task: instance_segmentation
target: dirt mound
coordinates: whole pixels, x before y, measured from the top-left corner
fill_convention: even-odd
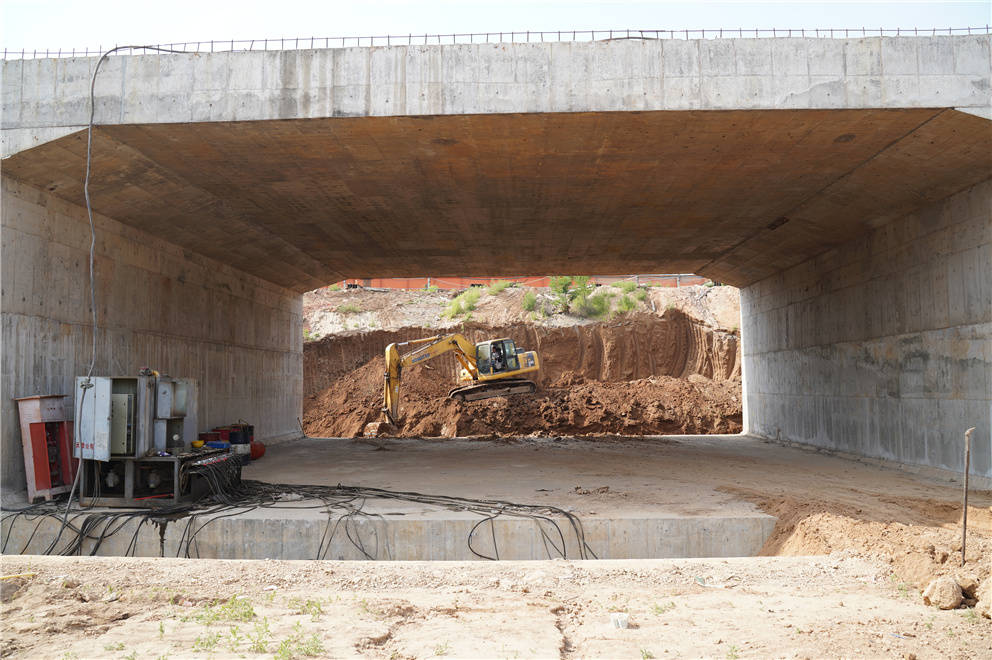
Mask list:
[[[741,431],[740,366],[738,335],[709,328],[674,308],[660,317],[648,314],[635,315],[616,322],[561,328],[526,326],[493,327],[470,325],[459,329],[473,341],[504,336],[512,337],[519,346],[537,350],[542,361],[538,393],[473,402],[457,402],[446,398],[448,390],[456,384],[457,363],[450,355],[406,371],[401,392],[402,424],[397,433],[400,437],[443,437],[493,435],[531,435],[734,433]],[[387,343],[428,335],[430,330],[415,328],[398,331],[381,331],[329,338],[310,344],[304,358],[306,394],[303,425],[308,435],[318,437],[350,437],[359,436],[367,423],[380,419],[384,367],[383,348]]]
[[[989,579],[992,567],[984,558],[992,557],[992,540],[986,534],[992,526],[992,509],[969,506],[969,538],[967,548],[967,569],[961,569],[960,507],[956,504],[934,499],[905,497],[890,500],[876,497],[871,503],[820,499],[814,501],[787,496],[771,497],[759,491],[728,487],[720,490],[739,495],[755,503],[764,511],[779,518],[776,527],[760,552],[768,556],[828,554],[839,551],[851,551],[863,556],[881,557],[892,564],[894,572],[907,584],[922,590],[935,577],[974,574],[980,580]]]
[[[503,337],[510,337],[521,347],[538,352],[543,365],[536,381],[543,387],[549,387],[566,372],[578,373],[587,381],[623,382],[658,376],[685,378],[695,373],[715,380],[740,380],[740,346],[738,333],[713,328],[674,308],[665,311],[660,317],[652,314],[633,314],[611,322],[563,327],[546,327],[524,324],[494,326],[472,323],[465,324],[454,330],[474,341]],[[306,344],[304,351],[304,395],[308,397],[318,393],[381,354],[386,345],[445,332],[427,328],[403,328],[398,330],[381,330],[332,336]],[[448,379],[449,386],[453,385],[458,373],[457,362],[448,354],[433,361],[428,365]]]
[[[405,377],[401,397],[402,424],[396,433],[397,437],[425,437],[612,434],[635,435],[738,433],[741,429],[740,384],[734,381],[715,381],[702,377],[684,379],[660,376],[620,383],[584,382],[582,377],[569,372],[554,386],[536,393],[472,402],[458,402],[445,397],[452,383],[418,375]],[[304,427],[308,435],[318,437],[352,437],[360,435],[366,424],[380,419],[384,358],[376,358],[305,402]]]

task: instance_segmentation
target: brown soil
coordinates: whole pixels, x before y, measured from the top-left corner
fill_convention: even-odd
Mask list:
[[[860,555],[877,557],[889,562],[899,581],[921,590],[935,577],[971,575],[982,581],[989,579],[992,572],[992,506],[969,506],[969,534],[966,569],[961,567],[960,503],[926,497],[887,497],[872,493],[860,493],[865,499],[859,500],[854,492],[850,498],[823,496],[798,497],[794,495],[776,496],[748,489],[724,487],[722,491],[738,495],[756,504],[765,512],[778,518],[777,525],[760,553],[769,556],[794,555],[822,555],[841,550],[856,552]],[[989,500],[975,496],[979,502]]]
[[[920,597],[906,597],[890,579],[886,565],[841,552],[824,557],[576,562],[568,561],[476,563],[247,561],[54,557],[4,557],[4,572],[28,575],[0,612],[4,622],[0,655],[23,658],[119,658],[132,657],[235,658],[239,657],[498,658],[834,657],[981,658],[992,653],[992,625],[986,620],[924,606]],[[610,621],[625,614],[627,628],[615,628]]]
[[[401,393],[402,423],[395,434],[399,437],[446,437],[480,435],[680,434],[733,433],[741,431],[740,370],[738,334],[712,328],[674,308],[661,315],[636,314],[614,322],[554,328],[520,324],[498,327],[470,324],[458,329],[473,341],[508,336],[520,346],[538,351],[543,368],[536,378],[538,393],[464,403],[447,399],[446,394],[456,383],[457,364],[450,355],[405,372]],[[305,384],[304,430],[314,437],[351,437],[360,435],[366,424],[380,419],[384,365],[382,351],[388,343],[432,334],[425,328],[411,328],[331,337],[308,344],[304,359]]]

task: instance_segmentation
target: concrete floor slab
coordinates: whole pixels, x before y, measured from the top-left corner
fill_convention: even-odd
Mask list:
[[[918,514],[911,502],[956,495],[956,488],[911,474],[810,451],[784,447],[746,436],[670,436],[646,438],[470,440],[395,440],[307,439],[273,445],[262,459],[245,468],[243,478],[273,483],[334,486],[338,484],[557,507],[580,517],[587,545],[598,558],[728,557],[759,554],[777,522],[747,500],[754,494],[857,503],[877,499],[869,515],[882,520],[913,522]],[[351,503],[362,515],[341,517],[340,511],[329,515],[320,502],[289,500],[276,507],[249,509],[228,517],[197,516],[168,522],[164,527],[131,521],[97,550],[100,555],[125,555],[133,537],[137,556],[185,556],[239,559],[363,559],[363,553],[379,559],[414,560],[462,560],[497,556],[502,559],[544,559],[558,554],[545,543],[542,531],[558,542],[552,525],[506,515],[489,522],[473,512],[448,510],[410,502],[370,499]],[[42,553],[57,529],[56,520],[43,520],[32,540],[35,521],[21,520],[4,528],[8,553]],[[579,557],[577,539],[564,519],[559,517],[568,557]],[[93,551],[95,539],[83,545],[83,554]],[[189,530],[198,530],[195,543],[189,543]]]

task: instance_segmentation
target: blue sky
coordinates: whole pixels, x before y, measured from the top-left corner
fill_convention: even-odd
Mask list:
[[[714,28],[767,28],[880,27],[889,28],[976,27],[992,23],[992,0],[949,2],[697,2],[597,1],[580,2],[503,0],[473,2],[469,0],[369,1],[240,0],[236,3],[217,0],[91,0],[87,1],[45,0],[0,0],[0,47],[12,49],[104,47],[118,43],[163,43],[179,41],[385,34],[632,28],[651,29]]]

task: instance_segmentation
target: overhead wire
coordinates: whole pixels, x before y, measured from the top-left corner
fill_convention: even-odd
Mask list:
[[[98,318],[96,302],[95,264],[96,233],[90,191],[90,185],[92,165],[92,153],[93,131],[95,124],[95,87],[100,68],[112,53],[124,50],[140,50],[170,53],[184,53],[188,52],[151,45],[125,45],[112,48],[103,53],[96,63],[91,80],[89,99],[89,115],[87,127],[87,142],[83,188],[90,233],[90,242],[88,259],[89,281],[89,293],[91,312],[91,353],[85,379],[81,386],[78,410],[81,416],[84,407],[87,390],[92,387],[92,377],[95,367],[97,348]],[[83,465],[80,463],[73,478],[59,530],[47,550],[46,554],[52,551],[58,543],[66,527],[75,492],[78,488]],[[80,447],[81,425],[77,422],[74,431],[74,447]]]

